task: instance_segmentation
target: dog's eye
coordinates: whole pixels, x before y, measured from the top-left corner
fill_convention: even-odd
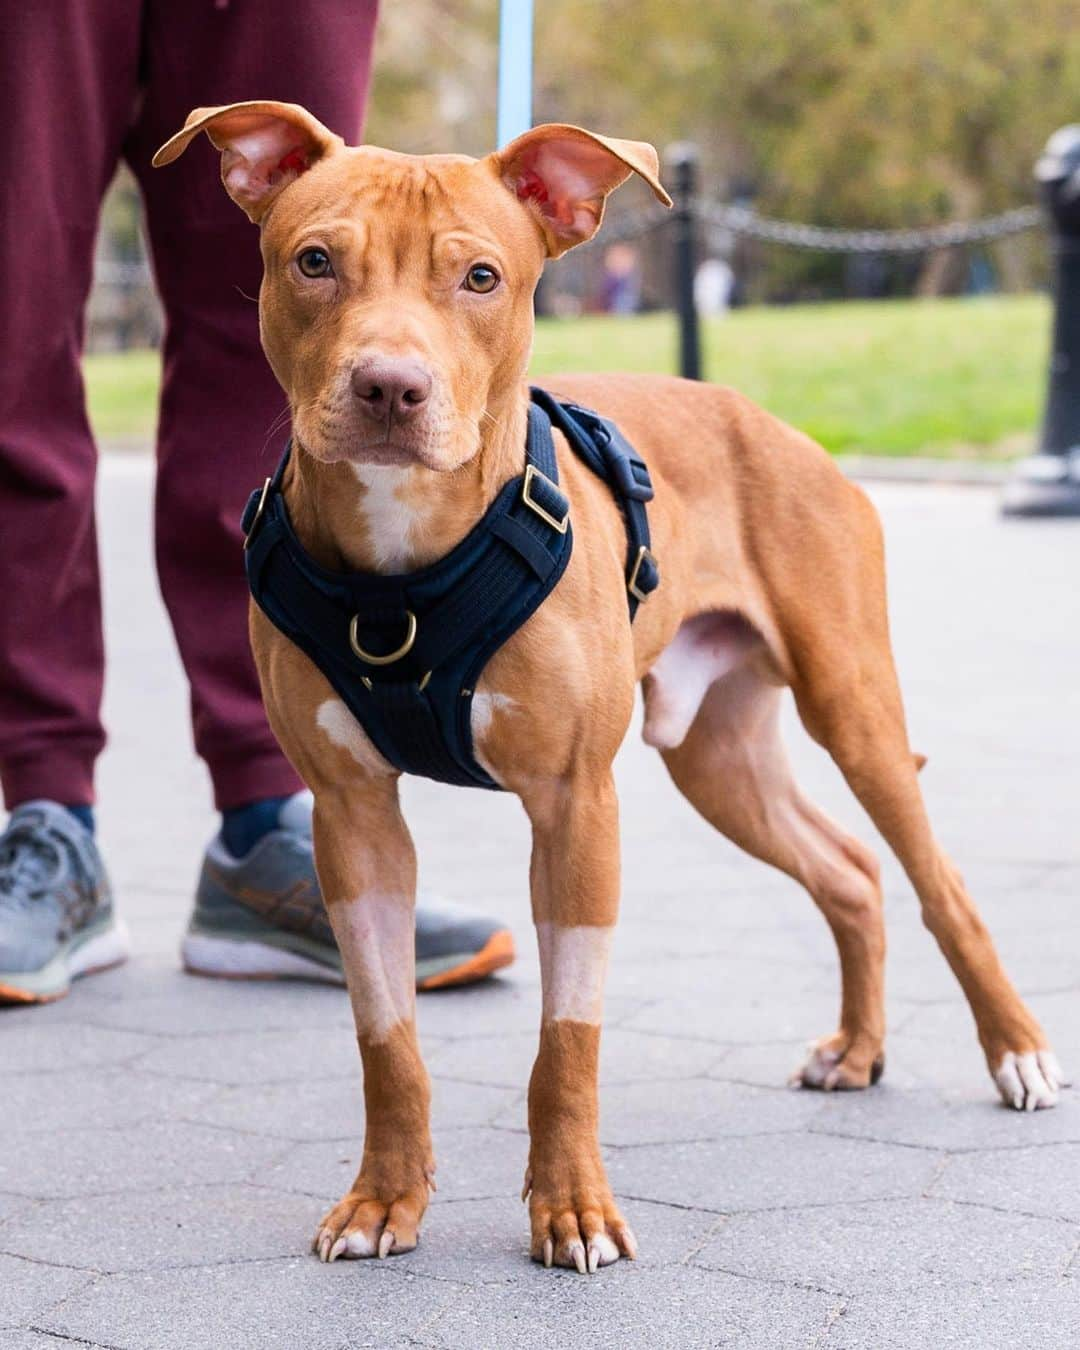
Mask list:
[[[479,264],[470,268],[464,282],[465,288],[478,293],[488,293],[494,290],[499,283],[500,278],[497,272],[490,266]]]
[[[319,248],[309,248],[302,251],[297,258],[297,265],[302,274],[309,278],[322,278],[332,274],[331,262],[327,253]]]

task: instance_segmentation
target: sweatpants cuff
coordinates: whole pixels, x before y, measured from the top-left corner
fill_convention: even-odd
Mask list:
[[[215,806],[222,812],[266,797],[291,795],[305,786],[280,750],[275,749],[231,755],[227,759],[207,761],[213,785]]]
[[[6,809],[11,810],[28,800],[46,799],[68,805],[92,805],[95,801],[93,773],[98,750],[94,747],[78,750],[66,745],[42,750],[22,759],[6,759],[0,768],[0,777]]]

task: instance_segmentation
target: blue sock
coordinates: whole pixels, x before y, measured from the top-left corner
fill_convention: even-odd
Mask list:
[[[233,857],[243,857],[268,833],[278,827],[281,807],[288,799],[287,795],[262,799],[223,811],[221,834],[226,848]]]
[[[92,835],[95,831],[95,820],[93,807],[89,805],[76,805],[64,804],[66,810],[78,820]]]

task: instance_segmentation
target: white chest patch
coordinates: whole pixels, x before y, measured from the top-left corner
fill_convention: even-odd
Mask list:
[[[376,569],[394,572],[407,570],[410,563],[414,529],[421,514],[402,499],[401,490],[408,480],[410,470],[392,466],[370,465],[353,465],[354,473],[367,490],[360,509],[368,530]]]
[[[392,766],[388,763],[374,746],[360,725],[340,699],[327,699],[318,708],[316,714],[316,724],[335,746],[346,751],[363,768],[370,774],[385,775],[393,772]]]

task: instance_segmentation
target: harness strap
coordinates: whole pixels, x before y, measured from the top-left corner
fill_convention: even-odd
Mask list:
[[[646,503],[653,499],[654,491],[647,465],[613,422],[575,404],[559,401],[542,389],[531,387],[531,396],[566,437],[577,455],[596,474],[607,482],[622,509],[628,540],[626,579],[630,617],[634,618],[638,607],[659,585],[660,577],[658,563],[650,549],[651,539]]]
[[[525,474],[506,484],[485,516],[451,553],[430,567],[402,576],[331,572],[316,564],[295,536],[281,492],[290,446],[272,478],[249,501],[244,514],[246,568],[253,597],[269,618],[319,667],[387,760],[402,770],[458,784],[494,788],[498,786],[472,755],[471,706],[477,678],[491,655],[545,599],[567,566],[572,547],[568,500],[558,486],[558,469],[550,422],[541,409],[529,405]],[[400,657],[385,664],[376,664],[399,649],[414,623],[416,635]]]
[[[524,474],[505,485],[481,520],[447,556],[426,568],[398,576],[328,571],[308,555],[292,528],[281,490],[292,442],[287,447],[274,475],[250,498],[244,513],[246,569],[253,598],[270,620],[316,664],[385,758],[401,770],[455,784],[498,788],[473,754],[471,712],[476,682],[493,653],[525,622],[557,584],[573,552],[569,502],[560,488],[552,425],[557,425],[580,457],[610,485],[624,513],[628,538],[627,588],[630,617],[660,579],[651,553],[645,503],[653,496],[647,468],[612,423],[576,406],[562,404],[535,388],[529,405]]]

